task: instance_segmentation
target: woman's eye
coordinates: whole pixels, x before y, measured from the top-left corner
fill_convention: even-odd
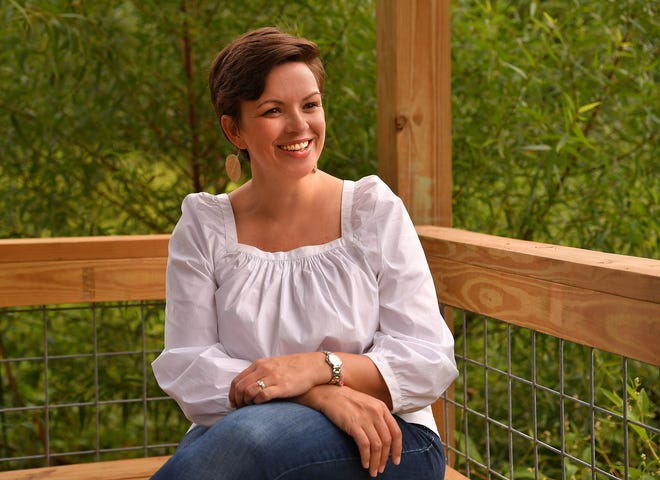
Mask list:
[[[305,110],[306,109],[312,109],[320,106],[320,103],[318,102],[309,102],[304,105]]]
[[[267,110],[262,114],[267,115],[271,115],[276,114],[280,112],[280,110],[278,107],[274,107],[272,108]]]

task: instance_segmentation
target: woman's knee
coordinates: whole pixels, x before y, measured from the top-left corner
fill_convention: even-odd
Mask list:
[[[287,448],[293,440],[301,434],[313,430],[324,417],[316,411],[300,405],[284,402],[272,402],[274,403],[244,407],[233,412],[211,427],[196,426],[182,440],[177,453],[181,455],[187,450],[193,450],[186,455],[196,455],[202,452],[206,455],[216,456],[265,458],[272,455],[278,456],[278,448]]]
[[[299,435],[313,429],[321,421],[326,421],[323,415],[307,407],[287,402],[273,402],[273,403],[244,407],[232,413],[219,422],[208,432],[222,437],[223,443],[230,444],[232,448],[241,449],[247,449],[257,456],[263,458],[277,453],[278,447],[287,448],[291,445],[290,441],[300,437]],[[212,431],[217,428],[217,432]]]

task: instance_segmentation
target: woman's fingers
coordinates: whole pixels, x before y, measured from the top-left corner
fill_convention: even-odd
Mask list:
[[[391,451],[392,463],[395,465],[399,465],[401,461],[402,449],[402,434],[399,426],[395,419],[392,415],[386,416],[386,420],[389,429],[392,436]]]
[[[352,436],[358,448],[360,456],[362,467],[366,469],[370,469],[371,451],[371,442],[368,436],[365,431],[361,428],[357,428],[353,431],[347,431],[348,434]]]
[[[356,426],[356,430],[346,432],[352,436],[359,450],[362,467],[369,471],[370,476],[374,477],[384,470],[384,465],[381,465],[382,454],[383,450],[387,451],[383,442],[374,426],[369,424]],[[385,453],[385,463],[387,460],[387,453]]]
[[[309,405],[319,409],[334,423],[354,439],[359,451],[362,466],[369,470],[369,474],[373,477],[384,471],[391,453],[394,465],[400,463],[402,439],[400,429],[396,421],[383,402],[368,395],[354,390],[349,387],[333,387],[319,387],[324,389],[324,394],[319,401],[315,401]]]
[[[264,377],[254,381],[251,375],[240,380],[232,382],[230,389],[229,398],[232,405],[236,408],[240,408],[247,405],[264,403],[272,399],[271,395],[274,389],[271,386],[269,390],[268,378]]]
[[[269,362],[270,359],[260,359],[251,365],[233,379],[230,386],[229,397],[230,402],[233,407],[238,408],[257,403],[263,403],[272,399],[273,389],[271,388],[277,383],[273,374],[272,362]],[[270,392],[266,392],[267,387],[271,387]]]
[[[384,471],[391,453],[394,462],[395,455],[392,449],[394,444],[399,445],[396,455],[397,460],[396,464],[400,463],[400,454],[401,434],[396,421],[392,418],[395,426],[393,431],[384,418],[367,420],[354,430],[348,432],[355,440],[360,454],[362,466],[369,471],[370,476],[375,477]]]
[[[249,386],[249,381],[247,380],[253,373],[256,369],[256,365],[254,363],[237,375],[232,381],[230,385],[230,390],[228,395],[230,403],[233,407],[238,408],[246,405],[245,401],[246,399],[246,391]]]
[[[375,477],[379,473],[383,471],[385,466],[382,462],[383,452],[385,455],[385,463],[386,463],[389,450],[389,442],[382,438],[376,426],[373,426],[374,434],[370,440],[370,453],[368,469],[369,469],[370,476]]]
[[[317,383],[317,376],[325,377],[319,372],[325,372],[325,362],[320,352],[304,353],[258,359],[251,365],[235,377],[230,385],[229,398],[231,405],[236,408],[255,403],[263,403],[278,398],[287,398],[303,394]],[[258,382],[263,381],[266,385],[260,389]]]
[[[383,472],[391,455],[393,464],[398,465],[400,461],[402,445],[402,437],[400,429],[396,421],[389,411],[384,411],[380,419],[376,419],[373,424],[373,433],[370,437],[371,439],[369,463],[369,472],[372,477],[379,473]]]
[[[372,458],[370,472],[371,474],[372,468],[377,468],[378,473],[382,473],[384,470],[391,450],[392,440],[392,436],[388,426],[384,418],[383,417],[383,422],[375,425],[379,440],[379,445],[374,446],[379,448],[372,448],[372,453],[375,453],[376,457]]]

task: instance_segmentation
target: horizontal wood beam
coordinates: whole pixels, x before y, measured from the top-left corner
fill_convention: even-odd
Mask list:
[[[165,273],[169,235],[88,237],[41,239],[22,239],[0,240],[0,307],[24,306],[71,303],[165,299]]]
[[[0,239],[0,265],[5,263],[29,261],[52,261],[96,259],[94,260],[125,258],[160,257],[166,257],[170,235],[166,234],[155,235],[104,236],[18,239]]]
[[[660,350],[656,344],[660,334],[660,261],[517,240],[434,226],[423,226],[417,228],[435,279],[439,299],[446,304],[571,341],[660,366]]]
[[[434,276],[439,297],[443,303],[561,338],[660,366],[660,355],[656,340],[660,337],[660,261],[511,239],[434,226],[419,226],[418,231]],[[109,301],[164,299],[168,235],[153,236],[15,240],[0,240],[0,307]]]

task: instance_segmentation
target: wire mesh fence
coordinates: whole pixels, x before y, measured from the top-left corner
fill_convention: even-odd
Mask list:
[[[660,368],[468,312],[452,309],[445,312],[453,318],[459,378],[445,404],[448,463],[472,478],[515,479],[642,479],[660,476],[659,442]],[[89,461],[171,454],[189,425],[176,406],[157,386],[150,365],[162,348],[163,322],[163,302],[120,302],[0,309],[0,471]]]
[[[155,382],[150,365],[162,348],[163,302],[120,302],[5,309],[0,311],[0,368],[2,372],[0,386],[0,470],[7,470],[92,461],[167,454],[171,453],[188,425],[174,402],[164,395]]]
[[[443,438],[454,438],[447,447],[449,463],[472,478],[515,479],[648,479],[660,476],[659,442],[660,436],[660,379],[658,367],[587,347],[469,312],[451,309],[445,312],[453,317],[456,342],[456,357],[461,377],[455,382],[453,398],[447,398],[446,415],[454,409],[456,430],[452,435],[446,430]]]

